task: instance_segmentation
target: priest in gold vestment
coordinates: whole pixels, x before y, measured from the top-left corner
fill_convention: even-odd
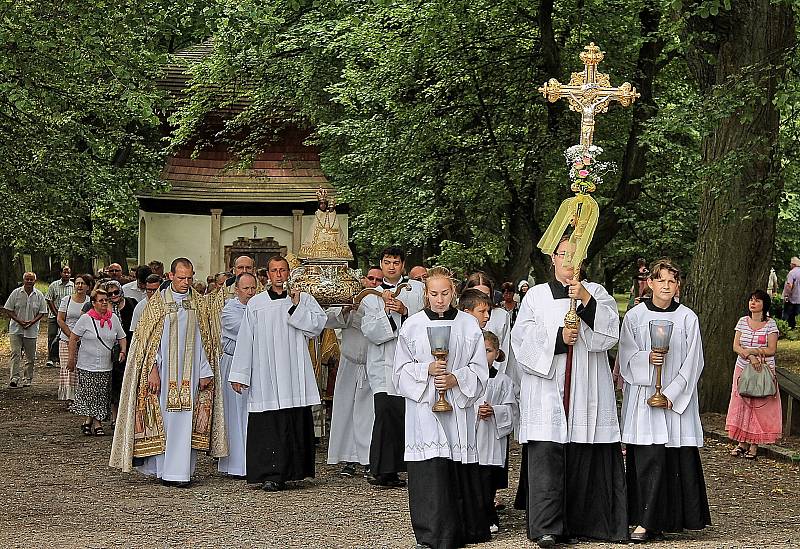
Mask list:
[[[126,368],[118,418],[112,446],[110,465],[128,472],[134,466],[145,475],[154,476],[169,485],[187,485],[194,470],[197,450],[208,451],[213,457],[224,457],[227,452],[219,370],[220,340],[220,313],[224,297],[221,290],[202,297],[190,287],[194,275],[191,260],[179,258],[172,262],[169,285],[150,297],[135,331],[129,356],[133,359]]]

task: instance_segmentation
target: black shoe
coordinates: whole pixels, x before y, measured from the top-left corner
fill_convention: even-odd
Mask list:
[[[187,481],[170,481],[162,479],[161,480],[161,484],[164,486],[174,487],[181,488],[185,488],[189,486],[191,482]]]
[[[261,488],[263,491],[272,492],[276,492],[281,491],[285,489],[285,483],[281,482],[269,481],[269,480],[264,482]]]
[[[9,387],[12,388],[17,388],[18,386],[18,382],[15,380],[11,380],[9,384]]]
[[[406,482],[398,477],[396,473],[394,474],[380,474],[368,480],[369,483],[376,486],[384,488],[401,488],[406,486]]]
[[[356,472],[356,464],[352,463],[346,463],[340,472],[340,476],[347,477],[351,477],[355,476]]]
[[[556,544],[556,538],[552,535],[544,535],[539,537],[536,542],[539,547],[543,548],[547,548],[552,547]]]

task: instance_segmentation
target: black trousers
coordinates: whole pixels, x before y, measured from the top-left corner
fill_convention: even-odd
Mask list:
[[[485,542],[491,538],[485,507],[485,492],[481,480],[478,464],[464,464],[444,458],[435,458],[425,461],[408,462],[408,489],[411,520],[417,543],[427,545],[435,549],[450,549],[463,547],[467,544]]]
[[[314,427],[311,406],[260,412],[249,412],[248,419],[246,457],[247,483],[262,483],[266,481],[282,482],[315,477],[315,462]]]
[[[551,442],[529,441],[525,446],[527,457],[527,536],[533,541],[546,534],[558,536],[583,537],[613,541],[625,541],[628,537],[628,523],[624,466],[620,443],[600,444],[560,444]]]
[[[370,471],[372,475],[384,475],[406,471],[406,464],[404,460],[405,440],[405,401],[404,397],[389,395],[385,393],[375,393],[374,398],[374,410],[375,414],[370,449]]]
[[[706,488],[698,447],[667,448],[663,445],[635,445],[627,444],[626,463],[628,494],[628,505],[631,524],[643,527],[652,532],[678,532],[684,529],[697,530],[711,524]]]

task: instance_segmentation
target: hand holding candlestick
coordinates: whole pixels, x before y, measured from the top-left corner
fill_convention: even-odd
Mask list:
[[[673,322],[666,320],[651,320],[649,326],[651,345],[651,363],[656,367],[656,391],[646,402],[652,407],[658,407],[667,408],[669,405],[669,400],[661,393],[662,385],[662,369],[665,357],[669,350],[669,345],[673,328]]]
[[[451,326],[427,327],[432,356],[438,361],[446,363],[449,353],[449,345]],[[433,412],[448,412],[453,410],[452,405],[445,399],[446,390],[438,390],[439,398],[432,408]]]

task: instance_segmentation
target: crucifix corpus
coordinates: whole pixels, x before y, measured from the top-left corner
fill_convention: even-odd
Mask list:
[[[557,247],[567,227],[571,225],[574,229],[570,238],[570,244],[563,259],[563,265],[574,267],[574,278],[579,281],[580,269],[598,222],[599,206],[590,195],[602,181],[602,175],[613,167],[608,162],[597,162],[596,158],[603,152],[602,148],[592,145],[596,115],[607,111],[612,101],[616,101],[625,107],[630,106],[640,95],[627,81],[618,87],[611,87],[609,75],[598,72],[597,68],[605,55],[595,43],[590,43],[580,54],[585,69],[579,73],[572,73],[569,84],[565,85],[553,78],[537,89],[550,102],[555,102],[562,98],[567,98],[570,110],[581,113],[580,144],[568,148],[565,155],[570,171],[571,190],[576,195],[563,201],[555,216],[537,245],[543,253],[550,255]],[[569,414],[570,384],[573,346],[568,347],[564,400],[565,412]],[[565,318],[565,327],[575,329],[579,327],[575,298],[570,301],[570,308]]]

